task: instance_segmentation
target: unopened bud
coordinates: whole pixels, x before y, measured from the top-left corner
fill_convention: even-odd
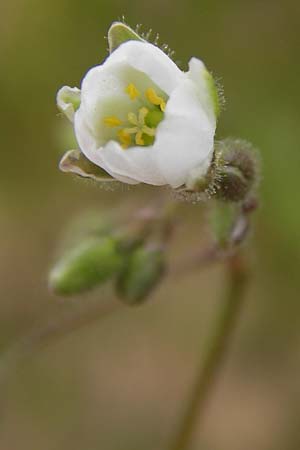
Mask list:
[[[165,270],[164,253],[162,248],[150,248],[140,247],[133,252],[129,257],[128,262],[121,273],[117,282],[117,290],[120,297],[123,302],[130,305],[136,305],[143,302],[156,286],[162,277]]]
[[[216,178],[216,196],[224,200],[235,201],[233,202],[244,200],[249,193],[254,187],[258,177],[258,161],[257,156],[251,145],[247,141],[227,139],[218,144],[215,151],[215,159],[214,159]]]
[[[68,252],[59,260],[50,273],[49,280],[50,287],[58,294],[63,295],[71,295],[85,291],[103,283],[118,273],[123,263],[123,256],[118,247],[118,242],[113,237],[103,237],[101,238],[91,238],[87,239]]]

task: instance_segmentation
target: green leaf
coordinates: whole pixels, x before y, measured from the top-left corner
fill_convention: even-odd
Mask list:
[[[71,150],[65,153],[60,162],[59,167],[61,171],[65,172],[69,172],[83,177],[92,179],[98,182],[108,182],[117,181],[106,172],[102,169],[88,160],[80,150]]]
[[[121,22],[114,22],[111,26],[108,32],[109,53],[111,53],[122,44],[126,42],[131,40],[135,40],[143,42],[147,42],[127,25]]]

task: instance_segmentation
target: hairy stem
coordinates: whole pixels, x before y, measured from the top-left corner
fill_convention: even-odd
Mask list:
[[[209,396],[210,396],[227,350],[229,341],[231,337],[241,306],[247,278],[247,273],[242,258],[238,255],[234,255],[227,259],[226,265],[228,284],[223,303],[207,347],[207,351],[200,369],[185,413],[174,440],[171,450],[188,450],[191,448],[194,431],[204,412]]]

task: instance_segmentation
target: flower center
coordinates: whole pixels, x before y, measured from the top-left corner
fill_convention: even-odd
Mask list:
[[[105,126],[109,128],[116,128],[116,138],[119,140],[124,150],[133,145],[142,146],[152,145],[154,141],[157,127],[163,118],[166,105],[166,99],[159,95],[153,87],[147,88],[143,96],[134,84],[131,83],[126,87],[125,92],[134,104],[136,112],[130,111],[128,112],[126,120],[122,120],[115,116],[106,116],[103,120]]]

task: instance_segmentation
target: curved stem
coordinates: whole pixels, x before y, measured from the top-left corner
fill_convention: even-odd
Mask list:
[[[242,258],[238,255],[234,255],[227,259],[226,267],[227,271],[228,285],[223,304],[219,313],[212,335],[208,344],[207,351],[202,364],[188,405],[181,424],[170,449],[173,450],[187,450],[191,447],[194,430],[203,413],[215,382],[220,368],[225,356],[229,341],[233,331],[241,306],[247,278],[247,273]]]

